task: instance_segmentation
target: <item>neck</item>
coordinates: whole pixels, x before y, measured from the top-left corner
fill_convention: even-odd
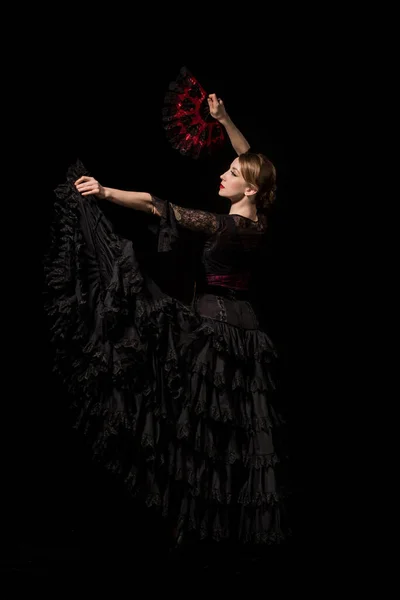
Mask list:
[[[229,214],[237,214],[255,221],[257,220],[257,210],[255,204],[250,204],[246,197],[241,200],[231,205],[231,210],[230,208]]]

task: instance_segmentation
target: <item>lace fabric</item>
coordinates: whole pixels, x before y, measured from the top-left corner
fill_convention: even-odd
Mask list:
[[[217,233],[223,221],[230,220],[235,224],[238,234],[247,237],[251,236],[255,239],[266,230],[266,219],[262,215],[256,222],[240,215],[222,215],[197,209],[187,208],[160,199],[152,195],[152,200],[153,204],[161,215],[161,218],[165,221],[168,207],[172,209],[176,220],[179,225],[190,230],[201,232],[207,235],[211,235]]]
[[[201,232],[208,235],[211,235],[217,232],[219,224],[218,215],[209,212],[193,209],[185,208],[172,203],[169,203],[153,196],[152,198],[153,204],[161,215],[162,220],[166,221],[166,218],[168,207],[173,211],[176,221],[180,226],[193,231]]]

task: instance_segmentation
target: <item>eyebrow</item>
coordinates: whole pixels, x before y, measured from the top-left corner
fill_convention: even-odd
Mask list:
[[[235,167],[231,167],[231,169],[237,171],[239,174],[239,170]]]

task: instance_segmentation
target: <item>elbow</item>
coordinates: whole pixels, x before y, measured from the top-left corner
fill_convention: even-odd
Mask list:
[[[248,144],[243,144],[236,150],[238,155],[244,154],[248,152],[250,149],[250,145]]]

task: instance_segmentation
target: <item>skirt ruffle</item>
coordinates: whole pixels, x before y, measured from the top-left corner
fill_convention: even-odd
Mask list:
[[[76,428],[84,434],[95,459],[122,478],[133,495],[172,520],[180,532],[193,532],[198,538],[229,539],[242,542],[273,543],[284,540],[288,532],[285,513],[284,486],[280,479],[280,464],[285,461],[285,449],[280,440],[283,423],[276,394],[274,373],[276,354],[268,336],[260,330],[245,330],[199,315],[175,299],[163,293],[141,268],[132,241],[117,235],[96,199],[80,196],[72,183],[87,170],[78,162],[69,169],[65,183],[57,188],[50,242],[45,261],[45,306],[54,354],[54,367],[72,397]]]

